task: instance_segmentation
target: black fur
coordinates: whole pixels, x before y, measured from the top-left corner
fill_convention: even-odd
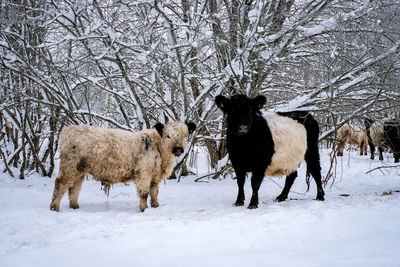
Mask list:
[[[86,157],[82,157],[77,165],[76,169],[78,170],[76,171],[82,172],[86,169],[87,165],[87,159]]]
[[[185,123],[188,128],[188,130],[189,134],[193,133],[196,128],[196,125],[192,122],[185,122]],[[163,136],[164,125],[161,123],[157,123],[154,127],[160,135],[161,136]]]
[[[366,130],[368,141],[368,145],[370,149],[370,159],[374,159],[375,146],[372,141],[370,133],[370,130],[371,126],[374,122],[374,120],[370,118],[365,118],[364,121],[364,123]],[[382,148],[378,148],[379,152],[379,156],[380,160],[383,160],[382,152],[383,152]]]
[[[163,135],[164,125],[161,123],[157,123],[154,127],[160,135],[162,137]]]
[[[145,151],[149,150],[150,146],[151,148],[152,141],[150,137],[146,135],[145,135],[141,137],[143,146],[144,146]]]
[[[185,124],[186,124],[188,128],[189,134],[193,133],[196,128],[196,125],[192,122],[185,122]]]
[[[400,154],[400,120],[396,119],[398,120],[394,120],[386,121],[384,124],[384,131],[386,139],[386,141],[390,147],[393,153],[394,157],[394,162],[397,163],[399,162]]]
[[[272,157],[275,152],[275,146],[268,123],[260,112],[266,101],[265,97],[261,96],[251,99],[244,95],[236,95],[229,99],[220,95],[215,98],[216,105],[227,115],[227,147],[231,161],[237,177],[238,189],[238,196],[235,205],[240,206],[244,205],[245,196],[243,188],[244,186],[246,173],[251,171],[252,175],[251,183],[253,192],[248,208],[257,208],[258,204],[258,191],[264,177],[265,171],[271,162]],[[322,187],[320,169],[318,146],[317,146],[319,131],[318,124],[315,120],[309,113],[300,111],[281,113],[279,115],[292,118],[303,124],[307,130],[308,148],[305,156],[307,164],[308,173],[312,174],[317,184],[318,190],[317,200],[324,200],[324,193]],[[277,198],[278,202],[286,199],[292,185],[297,175],[297,170],[286,178],[285,187],[282,192]]]

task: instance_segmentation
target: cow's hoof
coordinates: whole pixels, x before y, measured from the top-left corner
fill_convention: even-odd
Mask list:
[[[258,207],[258,205],[256,204],[249,204],[248,209],[257,209]]]
[[[276,197],[275,201],[277,202],[281,202],[286,200],[287,198],[287,196],[278,195],[280,196]]]
[[[151,202],[151,206],[152,208],[156,208],[159,207],[159,203],[157,202]]]
[[[148,208],[147,204],[143,205],[144,204],[140,204],[139,208],[141,212],[144,212],[145,209]]]
[[[69,207],[73,209],[79,209],[79,204],[77,203],[70,203]]]
[[[236,201],[234,205],[238,207],[240,206],[244,206],[244,201]]]
[[[50,206],[50,210],[55,211],[57,211],[58,213],[59,209],[59,206],[55,204],[51,204]]]

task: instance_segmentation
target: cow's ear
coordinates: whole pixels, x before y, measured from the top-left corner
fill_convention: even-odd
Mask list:
[[[215,97],[215,102],[218,108],[220,108],[223,112],[227,112],[229,105],[229,99],[224,96],[220,95],[219,95]]]
[[[252,100],[253,106],[257,109],[262,109],[264,106],[266,102],[266,97],[262,95],[260,95],[256,97]]]
[[[161,123],[157,123],[154,127],[160,135],[162,138],[164,127],[165,126]]]
[[[193,133],[196,128],[196,125],[192,122],[188,122],[190,123],[186,122],[186,124],[188,128],[189,134]]]

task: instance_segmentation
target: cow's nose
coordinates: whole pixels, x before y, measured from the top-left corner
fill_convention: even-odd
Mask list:
[[[179,156],[184,152],[183,148],[181,147],[174,147],[172,151],[173,154],[178,157]]]
[[[244,125],[240,125],[239,128],[239,133],[247,133],[248,131],[248,126]]]

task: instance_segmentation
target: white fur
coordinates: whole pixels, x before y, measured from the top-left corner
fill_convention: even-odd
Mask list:
[[[355,125],[351,125],[346,123],[339,128],[337,133],[338,135],[339,142],[338,143],[338,153],[339,155],[343,155],[343,151],[346,144],[354,144],[359,146],[360,150],[360,155],[367,155],[367,151],[368,139],[365,128]]]
[[[387,147],[385,140],[386,142],[386,140],[384,132],[384,126],[383,122],[379,121],[377,121],[373,123],[370,128],[370,135],[372,143],[377,147],[383,147],[381,148]]]
[[[147,208],[147,197],[150,193],[152,207],[158,207],[158,186],[161,181],[171,174],[176,157],[172,152],[174,147],[185,149],[188,129],[184,123],[172,122],[165,125],[162,138],[155,128],[134,133],[115,129],[107,129],[83,125],[66,127],[60,135],[60,171],[56,179],[51,206],[52,210],[58,211],[60,201],[65,192],[69,189],[70,208],[79,208],[78,199],[79,193],[85,174],[91,174],[95,179],[100,181],[107,186],[118,182],[126,183],[130,181],[135,181],[140,201],[140,210]]]
[[[304,126],[291,118],[277,115],[279,114],[268,112],[264,112],[263,115],[267,121],[273,137],[275,152],[273,155],[271,163],[267,168],[265,174],[268,176],[279,176],[288,175],[295,171],[304,160],[307,149],[307,133]]]

